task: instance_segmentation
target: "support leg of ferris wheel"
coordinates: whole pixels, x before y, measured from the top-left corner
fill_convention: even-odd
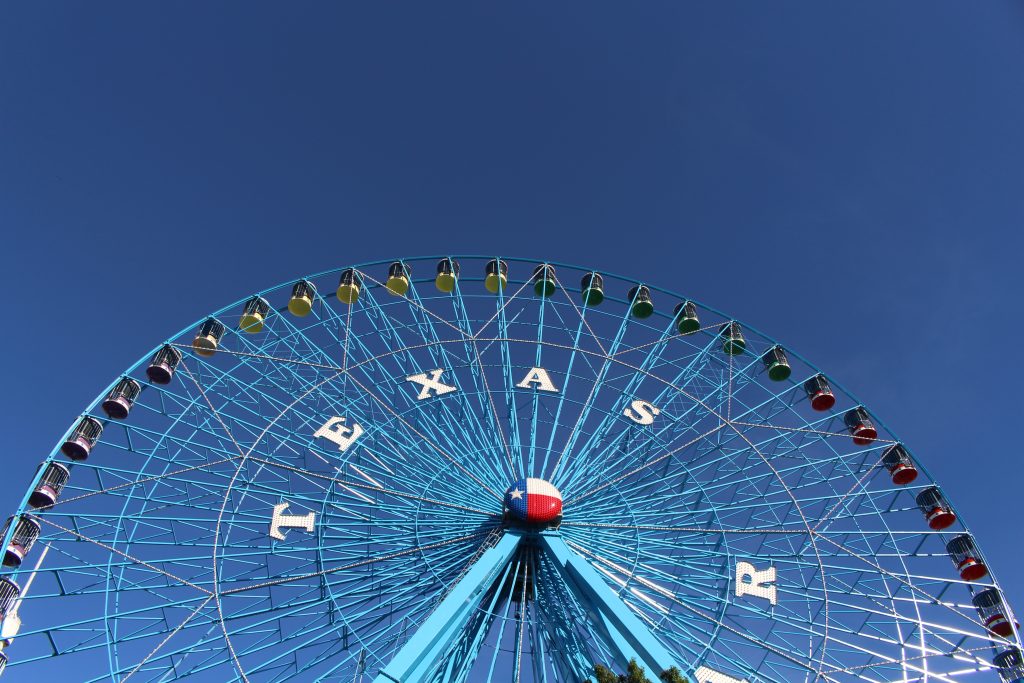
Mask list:
[[[463,630],[484,594],[514,555],[521,539],[521,535],[506,531],[496,545],[484,552],[400,651],[375,679],[373,683],[422,683],[430,675],[434,665],[442,658],[455,640],[463,635]]]
[[[624,666],[633,658],[656,678],[662,673],[676,666],[684,670],[637,616],[612,590],[598,572],[583,558],[569,548],[557,532],[545,532],[540,535],[542,545],[550,555],[563,579],[590,613],[594,623],[604,627],[610,642],[617,649],[620,656],[620,666]]]
[[[435,665],[442,660],[455,641],[464,636],[470,621],[481,600],[513,558],[522,538],[520,534],[507,530],[497,545],[483,553],[395,657],[377,676],[373,683],[424,683],[431,678]],[[612,590],[598,572],[583,558],[569,548],[556,531],[540,533],[541,545],[549,555],[566,587],[585,608],[607,643],[616,651],[618,666],[625,667],[632,658],[656,676],[678,664],[644,624]],[[475,628],[487,628],[480,623]]]

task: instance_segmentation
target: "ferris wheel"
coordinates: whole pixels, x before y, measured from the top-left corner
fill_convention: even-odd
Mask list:
[[[142,681],[552,682],[593,680],[598,665],[620,673],[634,660],[652,681],[688,678],[692,683],[1024,680],[1019,628],[983,554],[944,489],[931,479],[917,454],[825,373],[739,321],[651,283],[545,261],[448,256],[373,263],[304,277],[226,306],[160,344],[107,386],[44,459],[4,531],[0,607],[3,666],[19,680]]]

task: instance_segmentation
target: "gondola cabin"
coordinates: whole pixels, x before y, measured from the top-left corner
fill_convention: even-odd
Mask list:
[[[205,357],[210,357],[214,355],[218,348],[225,331],[225,326],[214,318],[208,318],[200,327],[193,341],[192,346],[193,350],[199,355]]]
[[[47,463],[43,463],[38,467],[44,471],[29,498],[28,503],[34,508],[41,508],[54,505],[57,501],[61,492],[70,479],[70,470],[64,465],[58,462],[52,461]]]
[[[1016,647],[996,654],[993,658],[993,663],[996,667],[1003,683],[1024,683],[1024,658],[1020,649]]]
[[[938,488],[933,486],[922,490],[916,497],[916,502],[926,519],[930,528],[937,531],[950,527],[957,519],[955,513]]]
[[[122,377],[107,395],[101,405],[102,410],[110,418],[119,420],[126,419],[135,402],[141,393],[141,385],[135,380],[129,377]]]
[[[12,579],[5,577],[0,577],[0,622],[10,615],[15,607],[20,596],[20,587]]]
[[[602,303],[604,299],[603,276],[596,272],[592,272],[583,276],[581,280],[581,293],[583,303],[587,306],[596,306]]]
[[[742,354],[746,348],[746,344],[740,324],[736,322],[724,323],[720,328],[720,335],[722,338],[722,349],[728,355],[732,356]]]
[[[646,285],[637,285],[629,290],[627,297],[630,301],[630,310],[633,317],[640,319],[644,319],[649,317],[653,314],[655,309],[650,290]]]
[[[436,269],[435,285],[438,290],[445,293],[449,293],[453,292],[456,286],[460,268],[458,261],[450,258],[443,258],[438,263]]]
[[[312,310],[313,304],[316,298],[316,290],[312,283],[306,280],[300,280],[293,285],[291,296],[288,303],[288,309],[291,314],[297,317],[306,317]]]
[[[350,268],[345,270],[340,274],[338,287],[336,291],[337,298],[343,303],[350,305],[356,302],[359,298],[361,287],[361,279],[357,272]]]
[[[834,394],[826,378],[823,375],[819,374],[807,380],[804,384],[804,389],[813,410],[821,412],[828,411],[835,405],[836,399]]]
[[[865,408],[861,407],[856,407],[846,412],[844,416],[844,422],[853,439],[854,445],[867,445],[873,442],[877,437],[877,430],[873,424]]]
[[[166,385],[172,381],[174,373],[182,357],[181,352],[177,349],[169,345],[165,345],[152,358],[146,372],[147,376],[151,382],[155,384]]]
[[[70,459],[76,461],[85,461],[102,434],[103,428],[102,424],[94,418],[87,416],[81,419],[65,442],[61,445],[61,452]]]
[[[993,634],[1006,638],[1012,637],[1015,627],[1019,629],[1019,624],[1015,624],[1007,606],[998,588],[989,588],[978,593],[973,597],[972,601],[979,614],[984,625]]]
[[[946,546],[948,554],[956,567],[962,579],[966,581],[977,581],[988,575],[988,569],[973,538],[970,534],[962,534],[951,539]]]
[[[696,304],[691,301],[685,301],[676,305],[674,312],[676,327],[678,331],[681,335],[688,335],[698,331],[700,326]]]
[[[762,361],[765,367],[769,379],[776,382],[785,380],[789,378],[791,374],[791,367],[784,351],[781,346],[775,346],[768,350],[762,357]]]
[[[408,292],[410,285],[411,271],[411,267],[401,261],[397,261],[390,264],[388,271],[388,276],[385,285],[386,290],[391,294],[395,296],[403,296]]]
[[[535,294],[542,297],[550,297],[556,290],[555,270],[553,266],[546,264],[541,264],[536,266],[533,272],[533,283]]]
[[[506,287],[508,279],[508,264],[503,260],[493,259],[486,264],[484,286],[490,293],[495,294]]]
[[[918,477],[918,471],[910,455],[902,445],[897,443],[891,446],[883,453],[882,462],[889,474],[893,484],[903,486],[912,482]]]
[[[40,535],[41,531],[40,522],[30,515],[24,514],[9,519],[2,533],[4,536],[13,526],[13,532],[6,548],[2,566],[14,568],[20,567],[23,561]]]
[[[244,305],[242,314],[239,323],[239,328],[243,331],[250,334],[255,334],[261,332],[265,321],[270,311],[270,305],[263,297],[255,296],[248,300]]]

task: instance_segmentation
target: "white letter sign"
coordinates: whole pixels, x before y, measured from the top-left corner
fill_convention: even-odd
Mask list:
[[[661,410],[649,402],[638,399],[632,402],[631,405],[624,410],[623,415],[640,425],[649,425],[653,423],[654,417],[660,414]]]
[[[777,589],[774,583],[776,579],[776,568],[772,566],[765,570],[758,570],[751,564],[747,562],[738,562],[736,566],[736,582],[735,593],[737,597],[751,595],[769,600],[772,606],[777,605]]]
[[[351,428],[345,425],[346,417],[331,417],[327,422],[314,433],[314,438],[324,438],[338,445],[340,451],[344,451],[356,441],[363,432],[362,427],[354,421]]]
[[[516,385],[517,387],[527,389],[531,388],[531,384],[537,384],[537,390],[557,393],[558,389],[553,384],[547,372],[544,368],[534,367],[521,382]]]
[[[443,369],[435,369],[424,373],[416,374],[406,377],[406,380],[420,384],[422,388],[417,396],[417,400],[423,400],[428,398],[432,395],[438,396],[457,391],[457,387],[445,384],[439,380],[444,371]]]
[[[288,515],[284,513],[288,509],[289,503],[286,502],[278,504],[273,507],[273,511],[272,520],[270,526],[270,537],[277,540],[284,540],[285,536],[280,529],[295,528],[301,528],[308,532],[314,532],[315,517],[315,513],[311,511],[305,515]]]
[[[747,683],[746,679],[738,679],[721,673],[704,666],[700,666],[695,672],[697,683]]]

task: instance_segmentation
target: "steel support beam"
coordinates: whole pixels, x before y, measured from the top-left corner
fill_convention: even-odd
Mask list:
[[[568,586],[572,589],[596,625],[606,631],[611,645],[617,649],[621,658],[620,666],[634,658],[656,679],[663,672],[677,665],[681,671],[685,670],[655,637],[646,626],[609,586],[606,580],[583,557],[571,550],[556,532],[545,532],[540,535],[542,546],[549,555]]]
[[[422,623],[413,636],[374,680],[374,683],[421,683],[427,679],[434,665],[438,663],[457,638],[461,637],[469,619],[485,593],[514,556],[521,539],[519,534],[506,530],[498,543],[483,553],[427,619]]]

